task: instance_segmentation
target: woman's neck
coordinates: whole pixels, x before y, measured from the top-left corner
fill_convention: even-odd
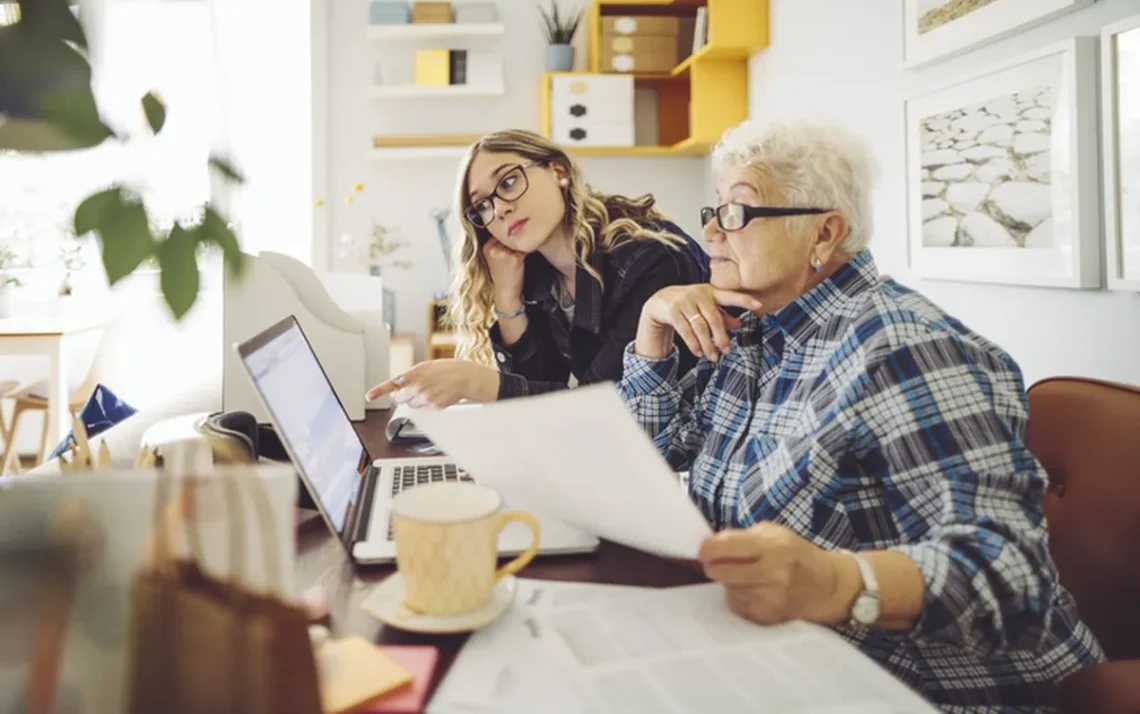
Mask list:
[[[569,284],[573,286],[577,271],[577,259],[569,233],[564,226],[559,226],[543,244],[539,247],[538,251],[557,272],[561,274]]]

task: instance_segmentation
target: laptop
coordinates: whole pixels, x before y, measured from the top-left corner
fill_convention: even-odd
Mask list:
[[[390,527],[390,507],[393,499],[405,489],[437,481],[475,481],[453,461],[444,456],[382,459],[373,460],[359,437],[308,340],[294,316],[289,316],[236,347],[245,369],[294,466],[326,523],[356,564],[383,564],[395,562],[396,550]],[[541,524],[540,555],[590,552],[598,547],[597,537],[535,513]],[[511,523],[500,533],[499,554],[508,557],[525,551],[531,543],[531,533],[523,523]]]

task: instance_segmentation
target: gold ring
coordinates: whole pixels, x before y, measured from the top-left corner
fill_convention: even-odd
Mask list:
[[[686,319],[691,323],[699,319],[703,320],[704,319],[703,315],[702,315],[698,313],[698,314],[691,316],[687,316]]]

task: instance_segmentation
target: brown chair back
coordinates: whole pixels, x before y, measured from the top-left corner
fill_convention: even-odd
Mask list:
[[[1140,388],[1090,379],[1062,377],[1039,381],[1029,389],[1029,448],[1047,472],[1050,484],[1043,503],[1049,530],[1049,547],[1063,584],[1075,597],[1081,617],[1100,641],[1109,659],[1140,658]]]

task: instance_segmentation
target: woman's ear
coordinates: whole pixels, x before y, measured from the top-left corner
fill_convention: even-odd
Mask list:
[[[849,224],[844,213],[838,211],[834,211],[825,215],[819,226],[813,249],[813,254],[819,257],[822,262],[827,263],[850,232]]]
[[[569,186],[569,180],[570,173],[567,167],[558,162],[551,162],[550,167],[554,174],[557,182],[561,188],[565,188]]]

